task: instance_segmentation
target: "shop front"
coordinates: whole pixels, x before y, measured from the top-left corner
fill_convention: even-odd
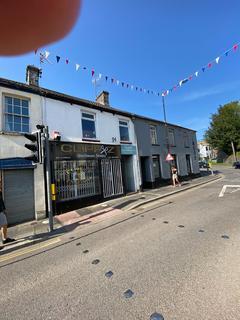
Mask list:
[[[57,141],[50,141],[50,147],[52,174],[52,180],[56,187],[56,195],[55,213],[61,213],[76,209],[122,195],[124,193],[121,164],[121,154],[119,145],[112,145],[88,143],[63,142]]]

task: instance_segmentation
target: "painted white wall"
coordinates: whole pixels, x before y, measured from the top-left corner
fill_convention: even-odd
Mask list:
[[[2,87],[0,87],[0,151],[0,159],[8,158],[23,157],[30,155],[31,151],[25,148],[24,144],[30,142],[21,133],[5,132],[4,129],[4,96],[7,95],[18,98],[23,99],[28,99],[29,101],[30,130],[30,132],[36,130],[36,125],[42,123],[42,100],[39,95],[21,91]],[[35,218],[43,217],[45,213],[45,204],[43,174],[43,169],[42,165],[38,164],[34,171],[34,180],[35,202]]]
[[[82,130],[81,113],[84,112],[95,114],[95,119],[96,139],[92,140],[99,140],[99,143],[108,144],[120,144],[119,120],[124,120],[128,122],[129,136],[130,142],[135,145],[137,151],[137,142],[134,129],[134,125],[132,121],[129,117],[121,116],[114,113],[96,110],[95,109],[59,101],[47,98],[45,98],[44,107],[44,116],[45,122],[49,127],[50,135],[55,131],[60,132],[62,142],[63,141],[82,142]],[[139,170],[138,155],[133,156],[133,168],[135,191],[139,190],[140,182],[140,174]]]
[[[44,118],[46,119],[46,123],[49,127],[50,134],[54,131],[59,131],[61,135],[62,141],[69,141],[82,142],[82,133],[81,112],[86,112],[94,114],[96,118],[96,140],[100,140],[101,143],[112,144],[120,144],[119,120],[121,119],[127,121],[129,125],[129,134],[130,142],[136,145],[136,140],[134,132],[134,128],[132,120],[130,118],[107,112],[96,110],[95,109],[68,103],[46,98],[46,105]],[[116,142],[113,142],[112,138],[116,138]]]

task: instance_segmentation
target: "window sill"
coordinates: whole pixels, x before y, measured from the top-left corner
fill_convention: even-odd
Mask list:
[[[100,140],[96,139],[86,138],[82,138],[82,141],[95,142],[100,142]]]
[[[132,142],[126,141],[120,141],[120,144],[132,144]]]

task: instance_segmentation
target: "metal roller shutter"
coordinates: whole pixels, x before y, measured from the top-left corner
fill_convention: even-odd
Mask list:
[[[7,211],[7,218],[9,224],[15,224],[35,219],[34,200],[34,189],[33,174],[33,170],[29,169],[23,169],[21,170],[4,170],[4,200]]]

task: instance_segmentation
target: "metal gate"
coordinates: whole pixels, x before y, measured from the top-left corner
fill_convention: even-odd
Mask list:
[[[70,161],[54,161],[54,173],[57,193],[58,195],[58,200],[68,200],[93,196],[101,194],[100,179],[99,175],[98,160],[72,160]]]
[[[121,163],[120,159],[101,159],[102,182],[103,186],[103,196],[104,198],[108,198],[116,195],[120,195],[123,194],[123,187],[122,178]]]

